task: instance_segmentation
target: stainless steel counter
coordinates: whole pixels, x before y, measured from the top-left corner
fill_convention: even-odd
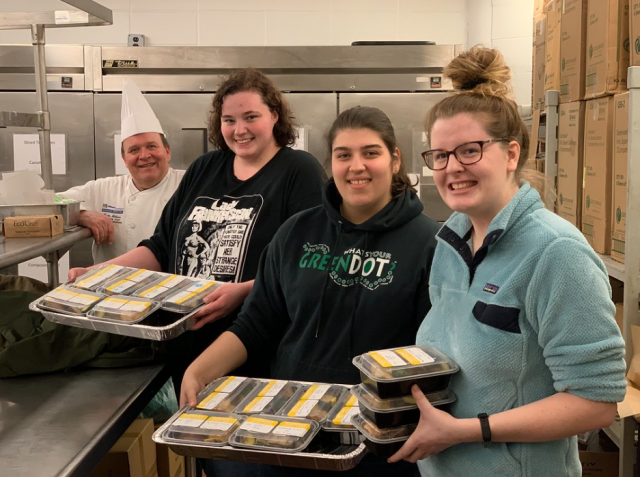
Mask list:
[[[92,236],[91,231],[83,227],[77,227],[75,230],[69,231],[57,236],[48,238],[44,237],[28,238],[7,238],[5,242],[0,245],[0,269],[17,264],[36,257],[45,255],[50,252],[59,251],[60,256],[64,254],[71,246],[80,241]]]
[[[0,380],[0,475],[14,477],[86,477],[160,388],[168,378],[168,373],[163,365],[133,368],[96,369]]]

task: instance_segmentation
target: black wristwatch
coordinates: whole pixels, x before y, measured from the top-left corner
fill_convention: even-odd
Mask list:
[[[489,447],[491,440],[491,431],[489,423],[489,416],[485,413],[481,413],[477,416],[480,421],[482,435],[483,443],[484,447]]]

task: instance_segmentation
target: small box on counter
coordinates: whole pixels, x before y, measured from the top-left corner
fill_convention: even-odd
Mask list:
[[[54,214],[49,215],[37,215],[27,216],[5,217],[3,221],[3,232],[5,237],[10,238],[52,237],[64,233],[64,221],[62,215]]]

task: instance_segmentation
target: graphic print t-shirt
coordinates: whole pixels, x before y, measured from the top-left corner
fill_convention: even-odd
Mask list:
[[[225,282],[240,282],[247,250],[256,221],[264,202],[261,195],[249,195],[235,198],[226,196],[219,199],[207,197],[198,197],[194,202],[192,209],[183,219],[178,228],[176,236],[176,247],[178,251],[175,267],[177,273],[182,275]]]
[[[160,264],[163,271],[226,282],[248,281],[256,276],[260,255],[282,223],[292,215],[321,203],[321,189],[326,177],[318,161],[308,153],[284,147],[252,177],[244,181],[237,180],[233,171],[234,153],[230,151],[212,151],[200,157],[189,167],[178,189],[165,208],[153,236],[139,244],[150,249]]]

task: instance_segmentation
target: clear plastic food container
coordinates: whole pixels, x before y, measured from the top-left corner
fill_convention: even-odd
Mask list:
[[[104,320],[133,324],[143,320],[159,309],[161,303],[141,298],[121,295],[115,295],[107,297],[92,308],[87,314],[87,316]]]
[[[351,417],[359,412],[359,404],[357,398],[349,393],[345,393],[338,402],[331,412],[327,414],[326,418],[321,423],[322,429],[329,431],[340,431],[344,430],[351,431],[355,430],[354,426],[351,423]]]
[[[98,291],[107,295],[131,295],[136,290],[152,283],[158,279],[161,273],[143,269],[137,269],[130,273],[121,275],[104,283],[104,285],[98,288]]]
[[[420,412],[416,404],[414,399],[411,395],[398,398],[384,399],[380,399],[377,394],[364,385],[360,384],[351,388],[352,395],[357,398],[360,404],[361,413],[375,424],[380,429],[395,427],[407,424],[416,424],[420,417]],[[455,394],[449,388],[445,390],[427,394],[425,396],[432,405],[441,409],[448,412],[449,405],[457,400]]]
[[[160,301],[182,289],[192,284],[194,280],[190,278],[180,275],[175,275],[161,274],[160,278],[148,285],[135,290],[132,295],[155,300]]]
[[[233,414],[196,410],[191,410],[181,414],[170,426],[163,434],[163,438],[169,441],[179,443],[196,443],[214,447],[221,446],[228,444],[229,438],[234,431],[243,423],[246,417]]]
[[[77,278],[73,284],[74,287],[80,288],[93,291],[97,291],[99,287],[103,285],[108,281],[112,280],[124,274],[133,272],[135,269],[118,265],[103,265],[84,274]]]
[[[233,446],[261,450],[267,450],[283,452],[298,452],[306,448],[318,432],[321,426],[315,421],[304,419],[296,419],[283,416],[261,415],[256,415],[247,418],[230,437],[229,444]]]
[[[305,418],[320,422],[329,414],[342,396],[347,392],[347,388],[343,386],[334,384],[314,384],[302,387],[284,407],[280,410],[279,415],[290,417]]]
[[[40,308],[57,312],[75,315],[83,315],[93,306],[105,297],[104,295],[86,290],[79,289],[63,285],[53,290],[42,297],[37,305]]]
[[[351,421],[356,428],[362,433],[365,438],[365,446],[372,452],[380,457],[387,458],[396,453],[413,432],[417,426],[416,424],[412,425],[406,425],[394,428],[386,429],[380,429],[371,421],[361,414],[357,414],[352,417]]]
[[[302,384],[294,381],[271,380],[261,382],[241,404],[236,408],[236,412],[243,414],[275,414],[281,410],[284,405],[290,400]]]
[[[195,408],[220,412],[233,412],[236,408],[261,382],[250,378],[234,376],[229,376],[217,379],[204,388],[202,392],[198,394],[198,402]]]
[[[204,280],[195,280],[192,284],[180,291],[169,296],[163,300],[162,305],[166,310],[182,313],[190,313],[203,304],[203,298],[221,285],[217,282]]]
[[[448,385],[451,375],[459,371],[459,366],[452,360],[439,351],[429,346],[416,345],[369,352],[353,358],[353,363],[360,371],[362,382],[373,389],[381,399],[385,399],[410,395],[412,385],[416,384],[426,393],[444,390]]]

